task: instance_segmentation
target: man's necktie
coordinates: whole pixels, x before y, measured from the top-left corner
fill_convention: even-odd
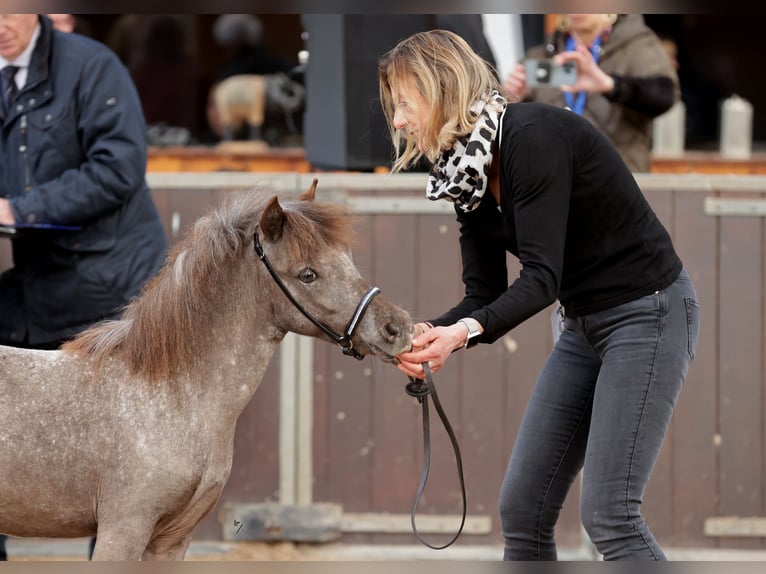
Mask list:
[[[19,68],[16,66],[9,65],[0,70],[0,90],[2,90],[2,95],[4,110],[7,115],[18,91],[15,80],[15,75]]]

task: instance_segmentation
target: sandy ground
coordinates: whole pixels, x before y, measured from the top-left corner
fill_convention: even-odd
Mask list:
[[[302,544],[283,542],[270,543],[260,542],[243,542],[231,543],[216,541],[194,541],[191,546],[185,559],[189,561],[261,561],[284,562],[309,561],[420,561],[424,560],[485,561],[499,561],[502,556],[502,548],[498,546],[482,546],[456,545],[440,552],[418,545],[386,545]],[[10,561],[85,561],[88,547],[88,539],[63,540],[10,538],[7,544]],[[669,559],[675,561],[709,561],[730,562],[739,561],[766,562],[766,550],[736,550],[708,548],[680,549],[665,549]],[[563,561],[589,561],[595,559],[586,548],[561,549],[559,558]]]
[[[271,543],[235,543],[205,542],[192,545],[186,556],[185,561],[272,561],[276,562],[289,561],[366,561],[410,560],[498,560],[502,555],[502,549],[487,547],[455,549],[447,552],[439,552],[411,545],[391,547],[369,546],[317,545],[294,544],[289,542]],[[33,542],[24,540],[8,544],[9,561],[86,561],[87,543],[67,543],[38,540]]]

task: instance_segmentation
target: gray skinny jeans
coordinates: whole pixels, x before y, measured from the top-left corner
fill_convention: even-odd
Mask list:
[[[499,509],[505,544],[504,560],[557,560],[553,530],[566,496],[579,471],[583,470],[581,517],[584,528],[604,560],[665,560],[665,556],[641,514],[642,498],[670,422],[672,412],[695,352],[699,331],[699,307],[694,286],[684,270],[670,287],[630,302],[586,316],[565,319],[564,328],[535,385],[513,449],[501,489]]]

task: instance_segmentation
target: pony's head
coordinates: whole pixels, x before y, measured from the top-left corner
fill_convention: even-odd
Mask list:
[[[229,337],[242,349],[250,338],[280,340],[287,331],[329,339],[320,329],[304,316],[280,289],[256,254],[254,242],[255,233],[274,271],[302,307],[337,333],[343,332],[369,287],[351,260],[350,247],[353,235],[349,214],[338,205],[314,201],[316,181],[298,199],[282,200],[276,195],[257,190],[230,194],[221,207],[198,220],[183,240],[176,244],[163,266],[125,310],[122,319],[94,326],[64,346],[65,350],[94,358],[98,364],[113,354],[123,357],[132,371],[154,380],[168,378],[205,360],[208,350],[226,345]],[[358,353],[375,355],[391,363],[394,356],[410,346],[412,323],[409,314],[380,295],[372,300],[351,340]]]
[[[326,338],[321,329],[298,309],[298,305],[337,334],[342,334],[370,287],[352,261],[350,246],[352,236],[349,216],[341,207],[315,202],[316,178],[310,188],[295,201],[282,202],[275,196],[269,200],[261,215],[258,230],[263,253],[277,278],[270,287],[275,323],[286,331]],[[409,347],[412,324],[409,314],[379,295],[374,298],[363,315],[352,339],[354,349],[363,354],[371,353],[391,363],[395,355]],[[280,282],[296,301],[290,301],[276,282]]]

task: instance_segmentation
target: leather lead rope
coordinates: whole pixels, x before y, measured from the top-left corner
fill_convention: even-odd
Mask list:
[[[466,515],[466,495],[461,454],[455,434],[442,407],[432,377],[432,373],[426,361],[423,365],[425,376],[425,380],[409,377],[409,382],[405,387],[407,394],[416,398],[422,407],[424,458],[424,465],[414,504],[411,513],[411,522],[413,531],[418,540],[427,547],[436,550],[444,549],[453,544],[461,534],[465,523]],[[433,545],[422,538],[416,526],[415,518],[418,506],[427,482],[430,466],[430,432],[428,395],[431,395],[435,409],[442,422],[450,440],[456,460],[462,500],[462,516],[460,525],[456,534],[446,543],[440,546]]]

